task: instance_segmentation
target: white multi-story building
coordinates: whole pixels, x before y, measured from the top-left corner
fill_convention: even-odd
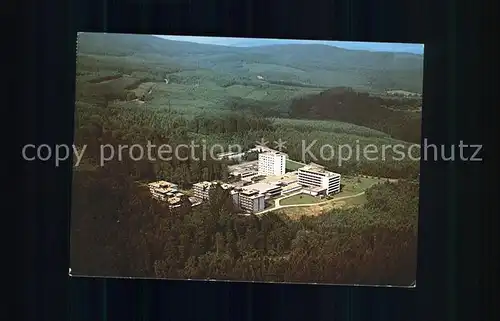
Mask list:
[[[298,183],[303,186],[312,188],[315,194],[321,194],[328,195],[340,192],[340,183],[341,175],[337,173],[332,172],[325,170],[322,166],[314,164],[310,164],[303,167],[298,170]]]
[[[239,205],[242,210],[253,213],[259,212],[265,209],[265,195],[260,194],[258,190],[242,190],[239,194]]]
[[[210,196],[210,191],[218,184],[222,189],[231,191],[234,187],[233,185],[224,183],[212,182],[205,181],[193,184],[193,188],[194,196],[199,199],[204,200],[208,200]]]
[[[258,157],[258,171],[259,175],[272,176],[277,176],[285,174],[286,166],[287,155],[283,153],[279,152],[274,152],[270,151],[268,152],[260,153]]]
[[[268,184],[264,185],[268,185],[264,193],[256,188],[237,188],[230,184],[204,181],[193,185],[194,198],[202,200],[209,200],[210,196],[210,192],[218,183],[223,190],[228,190],[233,203],[236,206],[247,212],[255,213],[261,211],[265,208],[265,200],[267,195],[272,194],[280,195],[282,187]],[[263,189],[267,186],[261,186],[257,184],[253,187],[259,187]]]
[[[231,190],[230,193],[231,199],[232,197],[232,201],[234,205],[234,206],[238,207],[240,203],[240,195],[239,191],[235,190]]]
[[[204,181],[202,182],[201,182],[193,184],[193,191],[194,197],[199,198],[197,199],[205,200],[209,198],[209,194],[211,186],[210,182]]]

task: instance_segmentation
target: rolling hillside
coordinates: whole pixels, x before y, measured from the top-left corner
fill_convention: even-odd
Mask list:
[[[248,48],[219,46],[168,40],[153,36],[139,35],[82,33],[78,39],[78,54],[83,55],[106,56],[111,64],[114,57],[126,58],[129,63],[140,65],[148,64],[161,71],[180,70],[198,70],[209,71],[214,79],[228,73],[247,82],[262,83],[286,82],[319,87],[347,86],[360,89],[380,91],[391,90],[406,90],[414,92],[421,92],[423,58],[421,55],[350,50],[324,45],[307,44],[301,45],[293,44],[264,46]],[[263,76],[263,81],[255,82],[257,75]]]
[[[333,120],[345,122],[367,127],[387,133],[393,137],[409,142],[420,143],[420,136],[421,118],[420,113],[410,112],[403,110],[397,110],[388,105],[394,103],[394,100],[371,96],[367,94],[357,92],[349,88],[334,88],[316,95],[312,95],[294,100],[290,107],[290,116],[295,118],[304,119],[327,120]],[[407,100],[406,103],[413,103],[413,100]]]
[[[80,34],[78,44],[76,96],[80,106],[94,106],[116,108],[138,108],[142,112],[167,110],[183,118],[178,122],[189,122],[200,118],[208,121],[206,128],[210,128],[208,140],[213,141],[220,139],[227,141],[243,140],[249,144],[263,134],[258,126],[250,131],[242,131],[248,138],[227,131],[230,119],[235,115],[272,119],[275,127],[266,131],[267,137],[275,130],[292,141],[287,132],[293,132],[294,137],[306,134],[310,137],[321,137],[322,141],[351,142],[360,137],[368,137],[379,144],[379,138],[400,140],[408,142],[420,142],[421,100],[386,96],[390,90],[420,92],[422,56],[411,54],[357,51],[322,45],[275,45],[247,48],[199,44],[168,40],[154,36],[111,34]]]

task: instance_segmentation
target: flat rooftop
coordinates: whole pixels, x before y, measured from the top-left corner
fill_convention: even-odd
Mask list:
[[[271,184],[259,182],[260,183],[256,183],[248,185],[243,188],[246,190],[255,190],[262,194],[264,194],[271,190],[276,189],[280,189],[281,187],[274,184]]]
[[[152,182],[151,182],[147,185],[151,188],[161,188],[176,187],[177,185],[173,183],[167,181],[161,180],[160,181]]]
[[[269,151],[262,152],[262,153],[258,155],[273,155],[282,156],[286,156],[288,155],[282,152],[271,150]]]
[[[240,191],[240,194],[248,196],[250,195],[254,195],[259,193],[259,191],[254,189],[244,189]]]
[[[234,185],[226,183],[222,183],[215,181],[210,182],[208,181],[202,181],[204,182],[199,182],[192,185],[194,186],[204,188],[209,188],[218,184],[219,185],[224,189],[230,189],[234,188]]]
[[[299,167],[299,171],[306,171],[321,174],[328,176],[340,176],[340,174],[336,173],[326,170],[323,166],[315,164],[309,164],[305,166],[300,168]]]
[[[302,187],[299,183],[293,182],[295,183],[292,183],[288,185],[283,187],[283,192],[285,193],[290,190],[297,189]]]
[[[258,171],[258,159],[254,161],[244,162],[239,164],[233,165],[228,166],[228,168],[229,172],[236,174],[238,173]]]
[[[282,175],[278,175],[266,176],[263,180],[259,181],[263,183],[274,184],[280,184],[287,185],[297,181],[298,179],[298,172],[290,172]]]
[[[240,188],[251,184],[251,182],[243,180],[240,181],[232,183],[235,187],[236,188]]]
[[[259,191],[257,190],[244,190],[240,192],[240,195],[245,196],[251,199],[254,199],[260,197],[264,197],[264,194],[259,193]]]
[[[176,188],[169,187],[167,188],[159,187],[154,187],[153,190],[153,192],[160,193],[158,194],[170,195],[168,194],[173,195],[179,192],[178,191]]]
[[[199,182],[192,185],[194,186],[199,187],[208,187],[212,185],[211,182],[205,181],[201,181],[203,182]]]
[[[227,158],[240,158],[246,154],[243,152],[223,152],[225,153],[221,153],[216,156],[218,159]]]

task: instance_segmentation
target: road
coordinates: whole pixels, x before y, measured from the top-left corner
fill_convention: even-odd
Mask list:
[[[364,191],[353,195],[344,196],[342,197],[338,197],[320,202],[303,204],[302,204],[280,205],[279,203],[282,199],[302,193],[303,192],[299,191],[279,198],[275,200],[275,206],[266,210],[256,213],[254,214],[257,215],[261,215],[272,211],[293,207],[300,207],[311,206],[327,204],[327,203],[332,202],[339,201],[364,195],[365,193]]]

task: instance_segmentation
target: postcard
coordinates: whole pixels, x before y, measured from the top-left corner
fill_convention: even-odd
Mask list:
[[[122,34],[79,33],[77,51],[71,229],[71,276],[108,277],[381,286],[414,286],[416,279],[424,44],[410,44]]]

